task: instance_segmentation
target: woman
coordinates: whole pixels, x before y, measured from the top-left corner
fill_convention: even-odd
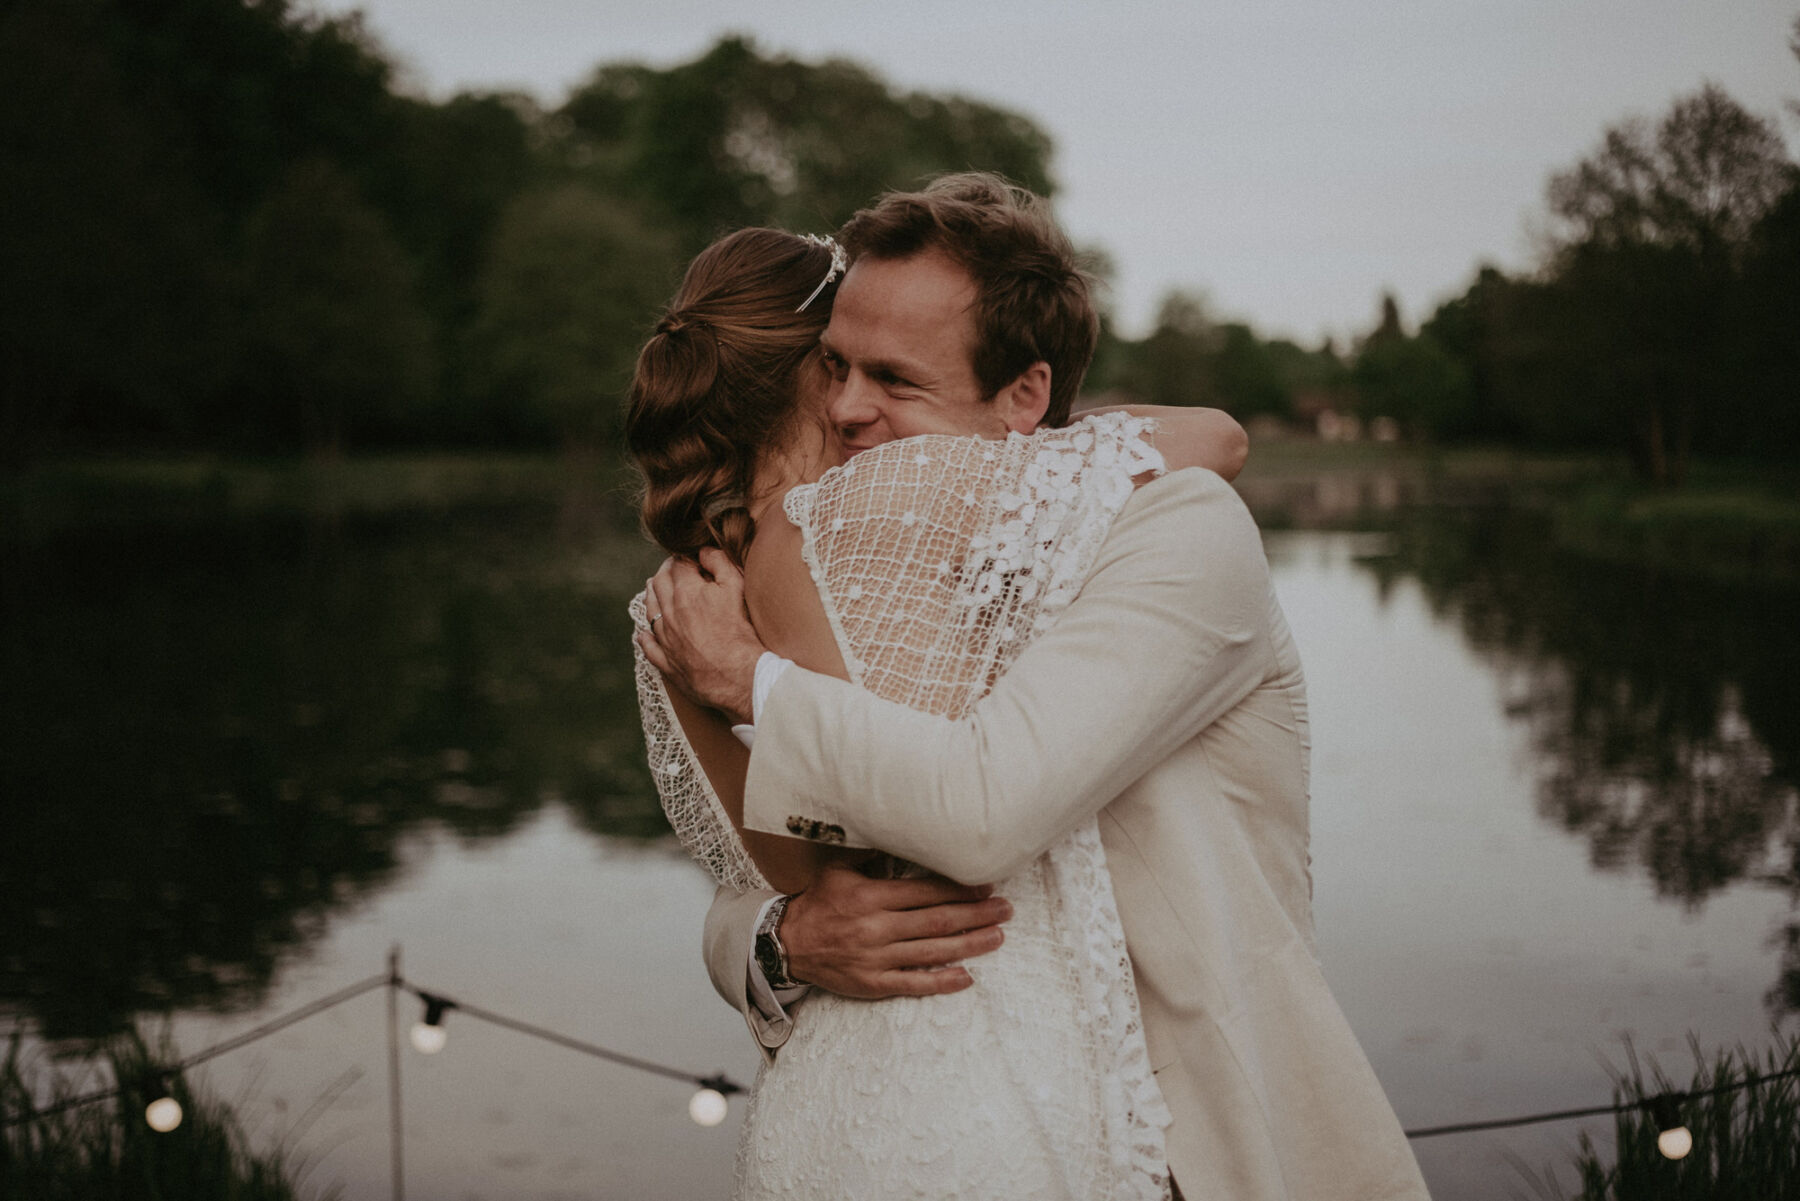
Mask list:
[[[836,472],[837,444],[821,418],[826,381],[812,350],[824,328],[841,259],[828,241],[748,229],[703,251],[640,359],[627,434],[645,478],[645,528],[674,554],[717,545],[744,566],[746,602],[765,642],[794,661],[927,711],[959,717],[1073,597],[1132,487],[1169,466],[1205,465],[1204,416],[1171,416],[1182,436],[1152,446],[1152,423],[1124,412],[1092,417],[1067,429],[998,441],[932,435],[877,447]],[[819,993],[805,1003],[776,1065],[760,1074],[740,1145],[738,1190],[741,1197],[1155,1197],[1169,1194],[1160,1131],[1168,1119],[1149,1069],[1097,829],[1091,821],[1000,888],[1015,907],[1003,947],[980,961],[975,989],[943,996],[859,1002]],[[812,843],[740,833],[745,753],[719,719],[668,691],[640,652],[638,675],[653,773],[677,834],[723,884],[799,891],[829,853]]]

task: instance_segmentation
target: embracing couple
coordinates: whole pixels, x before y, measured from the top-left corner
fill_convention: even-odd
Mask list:
[[[1098,332],[1087,280],[1042,200],[991,176],[963,174],[881,198],[829,239],[752,228],[725,237],[697,257],[637,363],[627,437],[644,479],[643,522],[673,557],[636,601],[638,681],[652,772],[674,829],[720,884],[704,936],[714,986],[742,1012],[765,1054],[739,1146],[736,1196],[755,1199],[1018,1198],[1413,1199],[1426,1192],[1393,1112],[1323,979],[1313,944],[1308,851],[1308,744],[1303,679],[1253,522],[1226,481],[1243,462],[1242,430],[1213,410],[1117,409],[1070,417]]]

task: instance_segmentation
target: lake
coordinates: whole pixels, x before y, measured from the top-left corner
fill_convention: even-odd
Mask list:
[[[751,1080],[757,1060],[738,1017],[711,994],[697,950],[711,884],[667,836],[645,769],[631,679],[625,603],[658,561],[616,504],[514,503],[371,516],[101,523],[5,540],[0,975],[6,1023],[66,1053],[132,1021],[192,1052],[382,969],[391,945],[417,985],[592,1043],[696,1072]],[[1766,1044],[1800,1004],[1800,630],[1792,590],[1708,584],[1559,553],[1548,523],[1505,472],[1474,482],[1410,468],[1259,473],[1254,463],[1241,486],[1263,524],[1276,587],[1305,660],[1314,715],[1313,842],[1318,941],[1328,977],[1406,1126],[1417,1127],[1606,1103],[1628,1050],[1686,1080],[1691,1035],[1704,1051]],[[691,1090],[452,1013],[442,1054],[403,1056],[407,1191],[412,1198],[701,1198],[727,1195],[740,1104],[722,1127],[703,1130],[685,1116]],[[318,1190],[339,1184],[350,1201],[389,1196],[385,1000],[377,991],[216,1060],[199,1073],[260,1142],[285,1142]],[[1568,1168],[1580,1132],[1609,1143],[1609,1120],[1419,1140],[1415,1146],[1438,1201],[1535,1196],[1530,1177]]]

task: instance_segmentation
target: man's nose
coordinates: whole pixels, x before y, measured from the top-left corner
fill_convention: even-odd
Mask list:
[[[881,411],[876,401],[879,392],[868,379],[853,371],[833,391],[826,406],[827,418],[848,439],[858,430],[880,420]]]

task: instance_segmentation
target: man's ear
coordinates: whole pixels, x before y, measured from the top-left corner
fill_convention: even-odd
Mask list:
[[[1051,395],[1051,369],[1048,363],[1041,360],[1032,364],[1013,381],[1002,389],[996,398],[996,402],[1000,407],[1000,414],[1008,430],[1028,435],[1036,431],[1047,410]]]

